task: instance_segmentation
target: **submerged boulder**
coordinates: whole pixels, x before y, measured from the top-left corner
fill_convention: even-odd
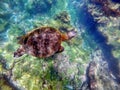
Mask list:
[[[81,90],[119,90],[120,88],[120,86],[118,82],[116,82],[116,78],[113,74],[109,68],[108,63],[105,59],[105,57],[103,56],[101,51],[99,50],[96,51],[96,52],[91,55],[91,60],[86,70],[86,79],[82,85],[81,88]]]

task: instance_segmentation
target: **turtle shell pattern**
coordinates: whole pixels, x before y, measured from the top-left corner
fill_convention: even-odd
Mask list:
[[[50,27],[40,27],[42,28],[38,28],[27,34],[21,37],[19,41],[19,45],[20,43],[24,49],[26,53],[32,55],[36,57],[41,57],[39,58],[44,57],[48,57],[59,51],[59,50],[61,47],[61,40],[62,42],[61,33],[59,31],[54,28]]]

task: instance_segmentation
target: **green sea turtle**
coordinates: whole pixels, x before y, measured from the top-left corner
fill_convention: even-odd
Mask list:
[[[49,57],[55,54],[55,53],[62,52],[64,49],[65,48],[61,46],[61,42],[64,41],[69,40],[75,36],[76,35],[76,31],[72,30],[66,33],[62,33],[58,30],[52,27],[41,27],[36,29],[35,29],[30,32],[27,33],[27,34],[20,37],[18,42],[21,46],[18,48],[16,52],[14,52],[14,57],[19,57],[26,53],[27,54],[37,57],[42,58]]]

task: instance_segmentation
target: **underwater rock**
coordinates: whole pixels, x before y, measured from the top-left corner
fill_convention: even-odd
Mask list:
[[[102,11],[101,13],[100,6],[99,8],[97,4],[98,4],[100,3],[104,3],[102,2],[100,1],[102,0],[96,0],[98,1],[92,0],[90,1],[95,1],[94,2],[94,3],[92,2],[92,4],[90,3],[89,5],[88,3],[88,8],[89,14],[90,12],[96,22],[98,23],[98,27],[97,27],[100,32],[101,32],[103,36],[107,37],[106,43],[112,46],[112,50],[113,56],[117,58],[119,61],[120,55],[118,54],[120,51],[120,43],[119,39],[120,41],[119,35],[120,37],[120,21],[119,23],[120,19],[119,14],[117,14],[114,16],[113,17],[110,13],[109,16],[104,15]],[[106,0],[103,2],[106,3],[104,2],[109,3],[105,5],[109,5],[107,6],[105,6],[116,10],[118,9],[119,12],[119,10],[120,4],[116,3],[113,2],[109,0]],[[96,4],[94,4],[96,1],[98,3]]]
[[[74,77],[76,73],[77,75],[78,70],[77,69],[77,63],[72,63],[69,61],[69,57],[67,55],[59,54],[60,55],[56,55],[54,63],[54,67],[57,72],[63,76],[69,78],[71,81]]]
[[[65,11],[62,12],[55,16],[55,20],[59,20],[63,23],[70,23],[70,18],[69,14]]]
[[[108,89],[117,90],[115,88],[116,86],[115,85],[116,83],[112,80],[110,75],[111,75],[109,72],[108,68],[105,67],[107,67],[107,63],[105,62],[102,63],[102,64],[94,62],[93,60],[92,62],[90,62],[88,70],[87,74],[88,72],[89,83],[90,89],[93,90],[102,90],[100,89],[104,90]]]
[[[120,37],[119,39],[120,33],[120,24],[119,23],[120,17],[116,18],[112,18],[112,16],[109,20],[107,17],[107,20],[103,19],[106,23],[107,21],[107,24],[104,24],[104,28],[100,23],[99,26],[100,27],[98,27],[100,31],[101,31],[103,35],[107,37],[108,40],[107,41],[108,44],[112,45],[112,52],[115,57],[119,59],[120,57],[119,53],[118,55],[120,48],[120,41],[119,43]],[[101,21],[101,22],[105,23],[102,21]],[[103,18],[102,16],[101,18]]]
[[[56,4],[55,3],[55,0],[41,0],[43,1],[39,0],[35,0],[37,1],[30,1],[30,4],[29,2],[27,6],[26,4],[27,10],[28,12],[33,15],[33,14],[42,13],[46,13],[51,9],[52,5]]]
[[[105,59],[100,50],[96,50],[91,56],[90,62],[86,70],[86,79],[82,85],[80,89],[81,90],[118,90],[120,89],[120,85],[115,81],[115,77],[114,76],[111,72],[108,66],[108,64]]]
[[[7,75],[3,74],[1,75],[0,76],[0,90],[26,90],[24,88],[19,86],[18,83],[9,78]]]
[[[116,17],[120,16],[120,10],[119,9],[120,5],[112,2],[111,0],[89,0],[91,4],[89,8],[90,9],[95,10],[95,8],[93,9],[92,7],[96,7],[96,11],[97,9],[101,14],[102,12],[103,16],[105,16],[110,17],[108,16]],[[92,14],[97,14],[95,12]]]
[[[58,76],[62,77],[63,80],[64,78],[68,80],[69,82],[69,84],[68,82],[66,86],[65,84],[65,90],[79,90],[80,85],[81,87],[81,82],[83,75],[84,69],[84,65],[81,64],[76,62],[71,62],[70,60],[70,56],[68,55],[62,54],[62,53],[58,55],[56,55],[54,56],[55,60],[54,58],[54,62],[53,66],[56,72],[58,72]],[[82,71],[81,69],[82,67]],[[81,62],[82,64],[82,61]]]
[[[72,23],[71,25],[71,19],[69,13],[67,11],[63,11],[59,13],[54,15],[54,17],[52,23],[56,25],[53,25],[58,28],[61,32],[67,33],[69,31],[73,30],[78,31],[74,28],[76,27],[73,27]]]
[[[12,76],[13,76],[13,68],[15,63],[14,62],[11,68],[8,66],[8,62],[1,54],[0,57],[0,90],[26,90],[18,84],[19,83],[15,81]]]

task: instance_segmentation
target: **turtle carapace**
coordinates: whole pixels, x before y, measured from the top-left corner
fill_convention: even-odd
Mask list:
[[[52,27],[41,27],[36,29],[35,29],[30,32],[27,33],[27,34],[20,37],[18,42],[21,46],[18,48],[16,52],[14,52],[14,57],[19,57],[26,53],[27,54],[37,57],[42,58],[49,57],[55,54],[55,53],[62,52],[64,49],[65,48],[61,46],[61,42],[64,41],[69,40],[75,36],[76,35],[76,31],[72,30],[66,33],[62,33],[58,30]]]

